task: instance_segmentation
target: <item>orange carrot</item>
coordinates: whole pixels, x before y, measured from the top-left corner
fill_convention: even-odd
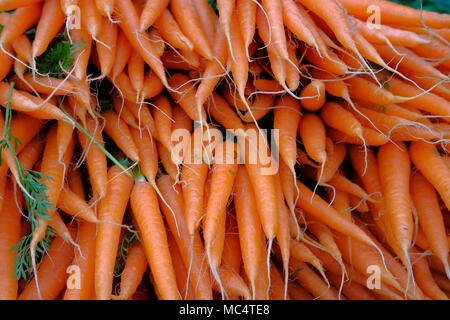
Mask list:
[[[108,221],[99,225],[96,240],[95,275],[95,291],[97,300],[108,300],[111,298],[113,282],[113,273],[116,254],[119,244],[120,230],[121,226],[117,225],[122,223],[123,218],[130,195],[133,184],[133,180],[121,171],[120,167],[114,166],[108,170],[108,181],[106,194],[99,204],[98,216],[99,220]]]

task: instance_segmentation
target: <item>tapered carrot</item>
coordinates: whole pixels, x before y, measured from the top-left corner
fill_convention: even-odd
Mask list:
[[[376,299],[367,288],[350,279],[350,280],[343,282],[341,277],[337,275],[327,271],[327,277],[333,286],[339,289],[342,283],[342,291],[344,295],[348,298],[352,300],[376,300]]]
[[[221,75],[225,72],[226,68],[227,61],[228,55],[227,47],[226,38],[223,32],[219,28],[216,32],[216,35],[213,48],[213,53],[216,58],[212,60],[208,61],[203,75],[203,78],[195,94],[197,105],[202,105],[207,99],[209,95],[213,92],[214,88],[219,81]]]
[[[155,106],[153,113],[154,118],[155,122],[155,126],[158,133],[159,140],[166,149],[170,151],[172,148],[171,134],[172,132],[172,125],[174,121],[172,113],[172,106],[169,100],[165,96],[161,95],[152,100],[152,102]]]
[[[236,130],[234,134],[240,134],[239,129],[244,130],[244,126],[241,120],[231,108],[225,99],[215,92],[213,92],[209,101],[208,105],[207,110],[212,117],[221,124],[227,129],[232,130]]]
[[[366,192],[357,184],[351,181],[344,176],[338,172],[328,181],[329,184],[333,186],[342,191],[349,193],[349,194],[365,200],[366,199],[371,200]]]
[[[326,162],[327,156],[325,146],[325,127],[322,121],[316,114],[311,113],[307,113],[302,116],[298,128],[298,130],[304,146],[308,155],[314,160],[322,164],[322,165]]]
[[[117,43],[116,45],[118,49],[117,50],[115,60],[110,74],[113,80],[123,71],[128,61],[132,51],[132,47],[126,36],[122,30],[118,30]]]
[[[164,68],[161,61],[154,52],[155,50],[150,40],[145,37],[142,33],[138,32],[139,27],[138,26],[139,22],[137,13],[131,0],[116,0],[117,15],[120,20],[125,22],[120,24],[122,30],[132,45],[140,54],[145,61],[158,76],[161,80],[165,87],[167,87],[167,80],[164,72]]]
[[[213,53],[210,44],[203,28],[202,28],[200,20],[195,8],[191,0],[172,0],[170,6],[171,4],[171,10],[175,18],[184,34],[189,37],[193,44],[196,51],[202,56],[207,59],[212,59]]]
[[[207,163],[204,162],[203,155],[204,154],[201,141],[202,142],[201,127],[198,127],[192,134],[190,142],[190,152],[185,159],[185,164],[187,160],[188,165],[182,167],[181,177],[184,182],[183,186],[183,195],[185,203],[185,214],[188,231],[191,236],[194,234],[194,230],[198,227],[201,218],[203,214],[202,210],[202,206],[204,194],[204,184],[207,177],[208,167]]]
[[[190,78],[180,73],[175,73],[169,80],[169,85],[176,91],[171,91],[172,98],[179,104],[192,120],[203,124],[206,120],[206,115],[204,110],[203,105],[197,105],[195,102],[195,93],[193,92],[194,86],[188,82]]]
[[[380,147],[377,159],[381,185],[383,190],[383,195],[386,202],[387,213],[391,221],[393,235],[396,241],[395,245],[399,247],[407,260],[403,262],[411,273],[411,265],[407,253],[412,241],[414,225],[410,201],[409,185],[410,175],[410,160],[406,146],[402,143],[398,143],[398,146],[389,143]]]
[[[113,281],[113,273],[116,254],[119,245],[120,227],[118,224],[122,223],[123,217],[130,195],[133,184],[133,180],[121,171],[120,167],[114,166],[108,170],[108,181],[106,195],[99,203],[98,218],[101,220],[109,221],[109,223],[103,223],[98,226],[98,231],[96,239],[95,278],[95,292],[97,300],[108,300],[111,298]]]
[[[105,121],[104,131],[116,144],[125,154],[128,158],[137,163],[140,159],[138,152],[138,149],[134,143],[130,130],[126,123],[113,111],[108,111],[103,114]]]
[[[110,74],[116,62],[117,51],[124,50],[126,49],[122,47],[119,47],[117,43],[118,35],[118,29],[117,25],[107,20],[107,18],[102,18],[101,26],[102,26],[98,32],[96,47],[97,52],[99,59],[100,66],[100,70],[103,76]]]
[[[227,212],[226,229],[225,239],[224,244],[223,252],[221,262],[222,260],[222,265],[230,268],[238,274],[240,273],[242,262],[242,251],[241,253],[239,234],[238,230],[237,219],[234,212]]]
[[[164,175],[157,180],[157,185],[167,202],[173,210],[174,214],[170,211],[168,206],[161,200],[160,203],[165,218],[173,236],[174,236],[183,259],[186,269],[190,270],[188,274],[191,283],[196,295],[197,299],[208,300],[212,299],[212,291],[210,277],[204,277],[204,273],[208,268],[207,261],[204,254],[203,243],[197,230],[194,234],[194,244],[192,252],[189,244],[191,240],[185,221],[184,212],[184,201],[180,184],[174,185],[174,180],[170,179],[168,175]]]
[[[215,260],[211,253],[212,247],[223,247],[223,242],[219,245],[218,240],[219,229],[224,228],[225,222],[227,202],[232,190],[238,165],[235,156],[236,147],[234,143],[230,142],[218,143],[215,149],[215,158],[216,162],[213,169],[211,185],[221,185],[221,189],[213,192],[208,196],[207,205],[205,213],[205,219],[203,225],[203,234],[205,241],[205,247],[211,270],[217,281],[217,269],[221,263],[220,259],[222,255],[221,251],[219,256]]]
[[[194,46],[190,39],[184,35],[171,13],[168,9],[164,9],[159,17],[154,21],[154,27],[160,32],[162,37],[174,47],[178,49],[187,50],[193,50]]]
[[[450,170],[446,165],[444,161],[440,156],[432,144],[417,141],[410,144],[410,152],[411,160],[424,176],[434,187],[441,197],[447,208],[450,208],[450,190],[449,186],[450,180]]]
[[[79,140],[84,152],[86,155],[86,162],[92,188],[95,196],[101,198],[105,197],[106,193],[107,177],[107,163],[106,156],[97,145],[92,142],[84,133],[77,131]],[[95,124],[95,120],[91,118],[87,118],[87,130],[92,137],[103,147],[103,140],[102,133],[99,126]]]
[[[3,29],[0,38],[0,45],[11,42],[37,23],[40,17],[42,9],[42,3],[35,3],[21,7],[14,11],[7,24]]]
[[[141,231],[141,236],[143,245],[154,279],[157,289],[162,299],[166,299],[175,300],[180,299],[171,258],[168,247],[167,238],[161,213],[159,207],[156,193],[150,184],[138,178],[138,180],[133,188],[130,201],[133,215],[137,222]]]
[[[15,253],[11,250],[13,246],[20,241],[20,230],[21,220],[20,209],[22,205],[22,197],[20,192],[16,194],[10,181],[7,182],[7,176],[3,175],[0,182],[2,191],[2,209],[0,215],[0,231],[2,235],[0,243],[0,255],[2,258],[2,262],[0,265],[0,278],[2,283],[2,287],[0,291],[0,300],[16,300],[18,293],[18,283],[17,278],[14,277],[14,259]]]
[[[300,104],[290,96],[285,96],[278,99],[275,104],[274,117],[274,129],[279,129],[279,148],[281,157],[292,171],[293,173],[296,160],[296,142],[297,128],[298,128],[301,116]]]
[[[47,188],[46,193],[49,203],[55,208],[57,203],[65,175],[74,151],[74,145],[73,138],[67,148],[62,160],[58,160],[58,152],[57,137],[56,133],[57,129],[56,125],[53,125],[47,134],[46,143],[42,159],[40,172],[44,175],[43,182]],[[53,218],[60,219],[55,209],[48,209],[47,216],[47,220],[39,216],[36,218],[38,222],[38,227],[34,232],[30,244],[30,248],[32,263],[35,264],[35,253],[36,247],[40,241],[44,238],[47,227],[52,221]]]
[[[162,14],[169,3],[169,0],[163,0],[159,1],[147,1],[142,11],[140,18],[140,23],[139,32],[143,32],[155,23],[160,15]]]
[[[246,50],[248,57],[248,48],[253,40],[255,31],[256,17],[256,3],[251,0],[236,0],[236,6],[237,14],[240,28]]]
[[[195,295],[192,284],[188,280],[188,271],[184,264],[183,258],[179,248],[174,237],[170,231],[167,234],[169,248],[171,255],[176,276],[177,285],[181,296],[183,300],[195,300]]]
[[[443,219],[436,194],[432,185],[418,172],[413,172],[411,179],[411,195],[413,202],[418,214],[419,222],[429,243],[434,254],[441,260],[445,267],[447,275],[450,275],[450,269],[448,263],[448,243],[446,240],[445,228]]]
[[[66,242],[63,238],[57,236],[52,242],[48,253],[40,264],[37,277],[38,275],[39,286],[41,294],[38,292],[35,281],[31,281],[24,290],[18,297],[19,300],[37,300],[41,298],[45,300],[54,300],[65,287],[68,276],[67,270],[74,256],[74,251],[70,243]],[[72,236],[75,235],[75,228],[70,228]]]
[[[255,292],[255,282],[257,277],[259,266],[264,250],[264,249],[260,244],[260,240],[263,235],[260,221],[255,204],[255,197],[253,189],[249,180],[248,175],[244,166],[240,165],[237,172],[235,187],[235,193],[234,200],[236,208],[236,216],[238,224],[239,235],[242,253],[243,264],[246,274],[250,281],[252,292]]]
[[[372,1],[367,0],[356,2],[349,0],[340,0],[340,3],[347,9],[348,13],[358,18],[365,20],[371,15],[371,11],[366,9],[371,5],[377,5],[381,13],[381,24],[398,24],[422,26],[423,23],[430,27],[434,27],[441,28],[450,26],[448,14],[442,14],[415,9],[395,3],[391,3],[387,1],[379,0]]]
[[[120,290],[119,296],[114,296],[113,299],[127,300],[131,298],[134,293],[141,282],[147,267],[148,263],[146,258],[144,249],[142,245],[139,241],[131,243],[128,250],[127,259],[123,271],[121,275]]]
[[[338,300],[338,293],[334,288],[328,287],[326,283],[308,266],[304,263],[295,259],[290,259],[290,269],[293,273],[296,281],[312,294],[316,299],[325,300]]]

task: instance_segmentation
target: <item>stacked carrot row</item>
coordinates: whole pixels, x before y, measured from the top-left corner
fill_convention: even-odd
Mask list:
[[[417,10],[382,0],[218,0],[214,9],[206,0],[0,0],[0,97],[1,111],[0,220],[0,299],[65,299],[69,300],[148,299],[450,299],[450,144],[450,45],[450,15]],[[376,5],[380,17],[369,14]]]

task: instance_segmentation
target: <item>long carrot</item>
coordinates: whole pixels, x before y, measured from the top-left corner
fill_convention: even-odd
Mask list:
[[[112,166],[108,172],[108,181],[106,194],[99,204],[98,218],[107,222],[99,225],[96,240],[95,275],[95,291],[97,300],[108,300],[111,298],[113,282],[113,275],[116,253],[119,245],[120,227],[130,195],[133,184],[133,180],[129,177],[117,166]]]
[[[138,180],[133,188],[130,200],[133,215],[137,222],[142,233],[141,236],[143,245],[154,279],[157,289],[160,295],[161,299],[166,299],[175,300],[180,299],[174,271],[168,246],[166,233],[156,194],[151,185],[147,182]]]

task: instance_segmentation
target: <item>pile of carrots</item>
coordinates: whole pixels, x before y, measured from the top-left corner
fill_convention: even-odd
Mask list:
[[[450,80],[450,15],[413,9],[384,0],[219,0],[211,4],[206,0],[0,0],[0,152],[0,299],[90,300],[163,299],[282,299],[446,300],[450,298]],[[177,158],[182,135],[186,143]]]

